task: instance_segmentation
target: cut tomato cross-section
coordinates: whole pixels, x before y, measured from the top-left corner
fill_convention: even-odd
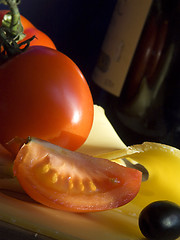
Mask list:
[[[14,162],[14,173],[25,191],[31,198],[49,207],[74,212],[81,212],[100,211],[119,207],[127,203],[133,199],[139,191],[141,183],[141,173],[137,170],[121,166],[106,159],[97,158],[68,150],[39,139],[31,138],[29,142],[23,145],[19,151]]]

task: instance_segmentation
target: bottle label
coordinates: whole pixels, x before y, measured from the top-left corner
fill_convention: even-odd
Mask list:
[[[95,83],[103,89],[116,96],[120,96],[121,91],[125,80],[133,57],[143,28],[153,0],[118,0],[114,10],[112,18],[104,41],[102,47],[98,62],[94,70],[92,78]]]

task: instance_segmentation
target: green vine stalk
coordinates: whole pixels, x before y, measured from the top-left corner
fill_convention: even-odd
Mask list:
[[[30,43],[35,37],[34,35],[33,37],[29,39],[18,44],[18,41],[23,40],[25,36],[23,27],[21,23],[21,21],[20,14],[18,6],[19,5],[21,1],[19,0],[0,0],[0,4],[8,5],[9,11],[5,14],[0,27],[0,59],[2,62],[2,59],[5,60],[18,54],[25,50],[29,47]],[[25,46],[22,48],[23,44]]]

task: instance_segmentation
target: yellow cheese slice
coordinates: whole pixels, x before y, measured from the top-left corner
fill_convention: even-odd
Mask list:
[[[85,143],[77,150],[80,152],[92,155],[97,155],[113,151],[119,149],[126,148],[126,146],[119,137],[116,133],[110,122],[108,120],[105,115],[104,109],[102,107],[95,105],[94,108],[94,119],[92,128],[90,133]]]

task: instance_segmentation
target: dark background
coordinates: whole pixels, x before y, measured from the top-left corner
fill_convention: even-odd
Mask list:
[[[58,50],[68,55],[79,67],[89,82],[92,71],[96,62],[99,51],[107,29],[115,4],[117,0],[22,0],[20,6],[19,4],[20,13],[33,23],[36,27],[47,34],[54,42]]]

